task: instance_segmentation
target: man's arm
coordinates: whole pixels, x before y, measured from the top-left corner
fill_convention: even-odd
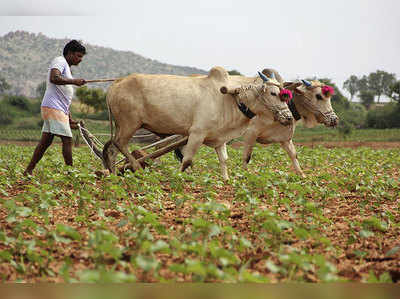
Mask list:
[[[69,79],[62,76],[61,72],[57,69],[53,68],[50,73],[50,82],[57,85],[64,85],[71,84],[79,86],[86,84],[86,81],[83,79]]]

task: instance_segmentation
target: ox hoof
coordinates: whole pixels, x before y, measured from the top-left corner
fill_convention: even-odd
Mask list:
[[[188,167],[192,165],[192,161],[190,160],[183,162],[181,167],[181,171],[184,172]]]

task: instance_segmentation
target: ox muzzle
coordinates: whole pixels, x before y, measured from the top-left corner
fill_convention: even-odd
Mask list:
[[[290,110],[288,109],[284,109],[280,110],[277,110],[273,111],[274,119],[276,121],[280,122],[282,125],[287,126],[293,123],[293,116]]]
[[[318,113],[317,117],[316,117],[318,121],[328,127],[336,127],[339,121],[339,119],[337,115],[332,111],[328,111],[330,112],[322,113]]]

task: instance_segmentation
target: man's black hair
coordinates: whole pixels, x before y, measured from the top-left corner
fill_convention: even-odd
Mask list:
[[[66,44],[63,50],[63,56],[66,56],[70,51],[73,52],[79,52],[83,54],[86,54],[86,48],[80,43],[76,40],[72,40]]]

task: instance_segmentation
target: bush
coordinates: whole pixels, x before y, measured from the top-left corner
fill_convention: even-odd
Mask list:
[[[15,117],[14,113],[10,112],[9,106],[8,106],[6,102],[2,101],[0,101],[0,125],[7,125],[12,124]]]
[[[39,99],[29,100],[29,106],[28,108],[31,113],[36,114],[40,114],[41,110],[41,101],[43,101]]]
[[[394,103],[389,103],[382,107],[377,107],[376,109],[368,111],[367,118],[367,126],[371,128],[383,129],[388,128],[400,128],[400,104]]]
[[[354,128],[352,124],[352,123],[349,122],[345,120],[340,122],[339,123],[338,130],[340,135],[344,138],[342,139],[347,139],[347,137],[351,136],[352,133]]]
[[[4,101],[8,104],[12,106],[16,107],[22,110],[29,110],[30,104],[29,100],[25,96],[13,95],[7,95],[4,97]]]
[[[347,108],[346,106],[348,105],[341,106],[337,106],[335,110],[335,111],[339,118],[339,126],[341,122],[345,122],[356,128],[360,128],[365,127],[367,113],[366,109],[363,105],[356,103],[350,103]]]

